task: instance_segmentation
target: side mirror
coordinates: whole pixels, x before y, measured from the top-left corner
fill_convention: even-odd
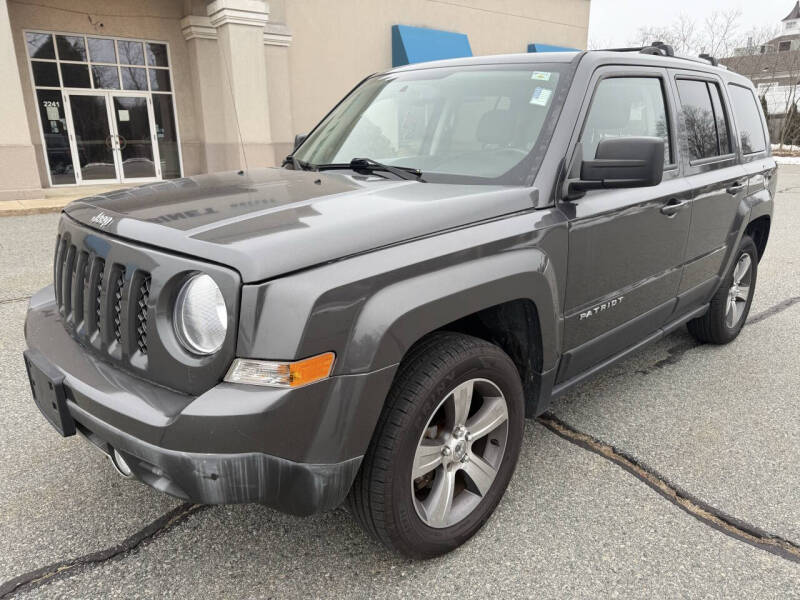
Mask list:
[[[298,149],[298,148],[305,140],[308,136],[308,134],[297,134],[294,139],[294,144],[293,151]]]
[[[567,197],[572,199],[582,196],[585,191],[595,189],[607,189],[657,186],[662,181],[664,161],[664,139],[656,137],[622,137],[603,140],[598,145],[594,160],[584,160],[570,169],[572,174],[579,169],[579,176],[572,175],[567,181]],[[580,161],[582,154],[579,147],[576,156],[576,161]]]

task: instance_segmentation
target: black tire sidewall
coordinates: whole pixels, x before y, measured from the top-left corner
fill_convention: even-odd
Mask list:
[[[757,279],[758,263],[758,252],[754,242],[749,236],[743,236],[728,272],[721,285],[712,308],[713,313],[712,317],[716,321],[715,325],[721,337],[726,341],[731,341],[738,336],[747,319],[754,296]],[[748,253],[751,259],[751,271],[750,292],[742,314],[738,322],[732,327],[728,327],[726,323],[726,316],[728,292],[733,284],[734,272],[742,253]]]
[[[509,358],[497,348],[495,352],[484,352],[467,358],[437,377],[433,386],[423,392],[424,400],[417,405],[416,409],[396,446],[392,482],[386,489],[390,496],[387,507],[392,513],[391,520],[397,529],[395,533],[402,539],[403,551],[407,554],[422,557],[436,556],[457,547],[476,533],[489,518],[502,497],[514,471],[520,450],[524,431],[524,408],[523,393],[518,372]],[[489,492],[466,518],[450,527],[438,529],[430,527],[424,523],[416,512],[411,493],[411,467],[419,439],[433,412],[450,391],[465,381],[477,378],[488,379],[498,386],[506,398],[509,420],[508,434],[504,456],[496,477]]]

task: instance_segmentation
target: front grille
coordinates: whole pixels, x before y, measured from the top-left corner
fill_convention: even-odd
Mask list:
[[[191,275],[198,272],[208,273],[218,283],[229,307],[238,307],[241,280],[233,270],[214,264],[142,246],[109,232],[83,226],[68,214],[62,216],[54,251],[53,275],[55,304],[52,311],[68,335],[80,345],[80,351],[97,360],[98,369],[105,369],[101,364],[116,367],[147,381],[187,394],[198,395],[220,382],[229,367],[235,351],[236,317],[229,312],[229,332],[223,350],[202,359],[188,355],[174,338],[168,313],[180,286]],[[164,316],[163,320],[156,318],[159,310]]]
[[[135,318],[131,323],[132,334],[128,335],[128,327],[123,308],[128,292],[126,286],[126,267],[115,263],[107,266],[104,259],[79,248],[71,242],[67,233],[57,239],[54,269],[54,286],[57,305],[66,325],[82,330],[89,338],[96,333],[102,336],[106,331],[111,336],[107,342],[115,341],[121,344],[135,344],[132,349],[138,348],[144,355],[148,351],[146,338],[149,294],[151,277],[149,273],[135,269],[136,292],[132,300],[135,304]],[[107,304],[107,293],[111,294],[107,311],[102,310]]]
[[[147,354],[147,305],[150,293],[151,278],[149,275],[143,278],[138,290],[136,305],[136,323],[137,347],[142,354]]]

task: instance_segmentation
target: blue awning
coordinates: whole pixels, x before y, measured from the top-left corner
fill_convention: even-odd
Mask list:
[[[554,45],[537,43],[530,43],[527,48],[527,52],[558,52],[575,51],[579,51],[578,49],[574,48]]]
[[[402,25],[393,25],[392,30],[392,63],[393,67],[428,61],[472,56],[471,48],[466,34]]]

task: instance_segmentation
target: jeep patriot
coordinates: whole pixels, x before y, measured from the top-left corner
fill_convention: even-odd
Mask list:
[[[197,503],[258,503],[303,516],[347,504],[356,521],[385,545],[410,557],[428,558],[454,549],[475,534],[496,508],[513,474],[523,439],[524,420],[545,412],[550,401],[613,363],[684,325],[700,342],[722,344],[735,340],[746,320],[770,229],[777,178],[764,117],[749,80],[706,60],[678,58],[663,43],[640,49],[479,57],[411,65],[365,78],[306,136],[300,136],[282,166],[182,178],[78,200],[63,209],[55,245],[53,283],[32,297],[26,319],[26,364],[36,406],[63,437],[79,433],[108,455],[117,471],[169,494]]]

